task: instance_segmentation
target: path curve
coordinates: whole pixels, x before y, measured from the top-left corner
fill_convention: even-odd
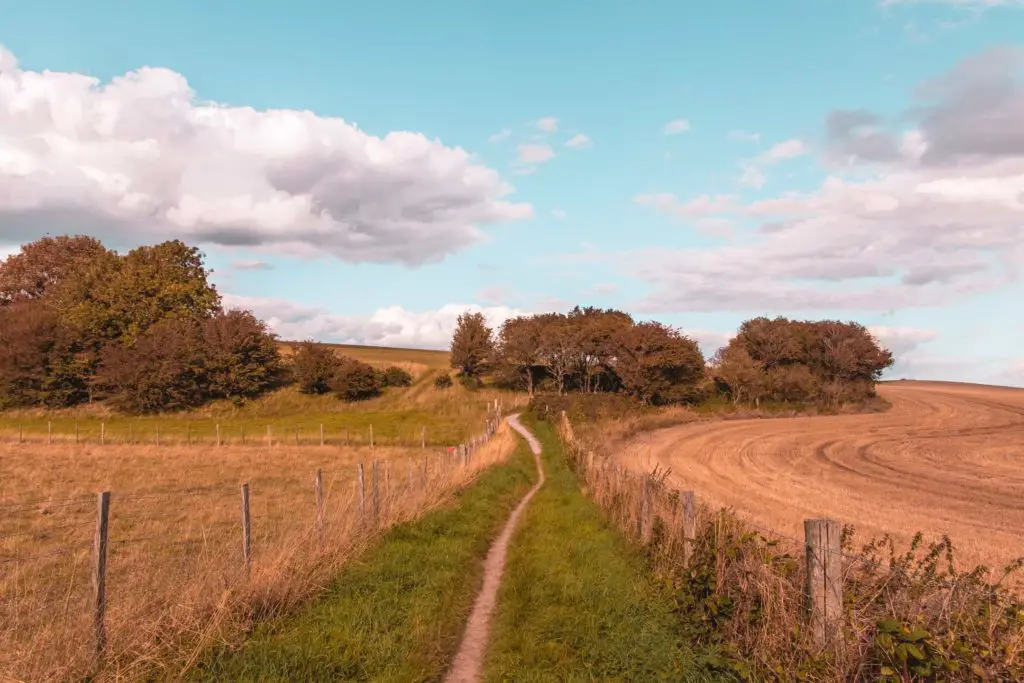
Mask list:
[[[766,420],[705,421],[660,430],[633,442],[620,456],[628,466],[649,469],[656,464],[671,470],[670,478],[676,487],[694,490],[707,501],[732,507],[749,521],[801,539],[803,519],[825,515],[857,526],[859,539],[888,532],[904,543],[919,529],[931,539],[948,533],[964,566],[985,563],[996,571],[1024,550],[1024,390],[952,383],[906,381],[881,384],[878,392],[892,403],[892,409],[884,413]]]
[[[497,595],[505,565],[508,547],[523,510],[545,481],[545,474],[540,456],[541,444],[520,422],[517,414],[506,418],[509,425],[527,441],[535,458],[538,474],[538,481],[526,494],[511,514],[505,526],[490,548],[484,564],[484,581],[469,618],[460,648],[446,679],[446,683],[474,683],[479,680],[490,632],[491,619],[496,603]]]

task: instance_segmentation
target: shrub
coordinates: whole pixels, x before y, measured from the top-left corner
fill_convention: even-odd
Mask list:
[[[357,401],[369,399],[380,395],[382,389],[381,374],[370,365],[351,358],[342,358],[331,382],[331,389],[344,401]]]
[[[266,324],[247,311],[234,310],[219,313],[205,322],[203,332],[208,354],[206,371],[210,396],[218,398],[246,398],[258,395],[277,385],[281,379],[282,362],[274,335],[269,332]]]
[[[413,382],[413,378],[411,374],[402,368],[397,366],[391,366],[384,370],[383,375],[383,386],[388,387],[406,387],[411,386]]]
[[[339,360],[332,350],[324,345],[310,340],[299,343],[292,360],[292,373],[300,392],[308,394],[325,394],[332,390],[332,381],[339,366]]]
[[[442,374],[435,379],[434,384],[436,389],[444,389],[449,388],[453,386],[453,381],[450,375],[446,374]]]

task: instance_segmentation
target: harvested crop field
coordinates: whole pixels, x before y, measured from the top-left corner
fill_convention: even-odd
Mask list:
[[[742,517],[757,525],[800,539],[805,518],[827,516],[855,526],[860,541],[886,532],[905,544],[920,530],[928,541],[947,534],[953,542],[960,567],[984,563],[997,573],[1011,560],[1024,554],[1024,390],[954,383],[901,381],[879,385],[879,392],[893,407],[885,413],[776,419],[698,422],[652,432],[631,443],[621,456],[629,467],[666,467],[673,486],[694,491],[708,502],[731,507]]]

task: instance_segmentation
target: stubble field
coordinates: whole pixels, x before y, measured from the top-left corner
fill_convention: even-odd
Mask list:
[[[698,422],[656,431],[636,439],[619,453],[627,466],[669,468],[673,486],[693,490],[706,501],[730,507],[753,524],[798,539],[803,537],[803,519],[826,516],[854,526],[861,541],[887,532],[904,545],[920,530],[929,540],[948,535],[953,542],[960,567],[986,564],[998,578],[1005,564],[1024,553],[1024,390],[954,383],[902,381],[879,385],[879,392],[893,407],[885,413],[778,419]]]

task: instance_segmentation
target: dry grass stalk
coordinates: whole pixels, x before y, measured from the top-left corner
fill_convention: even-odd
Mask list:
[[[185,669],[213,644],[235,641],[257,622],[287,612],[322,589],[380,530],[421,515],[444,502],[483,469],[507,458],[516,440],[503,425],[492,439],[472,454],[468,469],[452,454],[418,449],[305,447],[245,448],[50,447],[4,446],[0,452],[0,680],[58,681],[77,678],[95,671],[99,680],[133,680],[154,669],[172,673]],[[93,662],[89,588],[91,537],[95,523],[95,490],[112,490],[107,588],[108,651],[101,662]],[[356,463],[382,459],[379,529],[372,523],[369,469],[367,465],[367,501],[361,513],[356,482]],[[239,482],[251,482],[253,566],[247,581],[242,558]],[[317,468],[323,470],[324,508],[324,543],[317,532],[314,481]]]

